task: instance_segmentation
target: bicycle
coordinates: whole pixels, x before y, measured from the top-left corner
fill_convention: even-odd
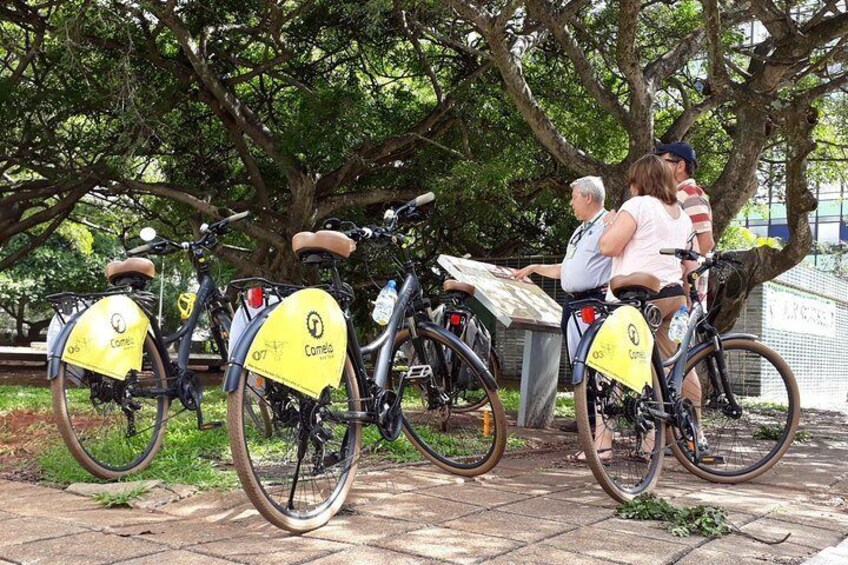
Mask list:
[[[296,234],[292,248],[305,265],[316,267],[330,276],[329,284],[307,288],[265,282],[266,291],[282,299],[254,317],[233,349],[224,387],[228,395],[228,421],[233,460],[244,490],[258,511],[271,523],[293,532],[305,532],[324,525],[343,505],[356,473],[364,426],[375,426],[383,440],[394,441],[403,433],[423,456],[444,470],[463,476],[475,476],[493,469],[504,452],[508,426],[494,379],[484,364],[455,334],[433,323],[407,245],[411,239],[398,229],[398,221],[414,217],[418,208],[434,200],[431,192],[389,212],[383,226],[358,227],[351,222],[328,221],[323,231]],[[349,257],[358,243],[369,241],[399,250],[404,278],[391,319],[382,334],[370,344],[361,347],[349,313],[354,297],[351,287],[342,281],[336,263]],[[316,375],[272,376],[273,366],[264,371],[264,388],[253,388],[246,376],[281,350],[298,352],[305,347],[305,356],[325,355],[339,370],[304,393],[306,380]],[[274,431],[268,439],[246,424],[242,399],[247,393],[261,397],[272,415]],[[465,387],[484,393],[486,401],[476,410],[452,411]],[[278,311],[281,319],[296,311],[290,322],[262,335],[264,326],[273,324]],[[288,362],[280,354],[276,365],[281,373]],[[472,383],[461,383],[458,376],[464,369]],[[365,358],[373,359],[373,371],[369,373]]]
[[[440,270],[438,272],[444,297],[436,308],[432,309],[431,321],[450,331],[469,346],[476,355],[486,364],[496,383],[501,381],[501,367],[500,358],[492,343],[491,335],[486,327],[479,319],[475,312],[468,306],[468,302],[474,295],[476,291],[474,285],[450,279],[447,274]],[[481,399],[470,391],[465,391],[468,410],[476,410],[476,403],[485,399]],[[455,406],[455,410],[463,409]]]
[[[128,250],[126,261],[112,261],[105,269],[111,288],[101,293],[60,293],[47,297],[65,324],[48,355],[48,377],[51,383],[54,418],[65,443],[78,463],[90,473],[101,479],[114,480],[144,469],[150,464],[161,447],[172,399],[179,399],[185,411],[195,411],[199,430],[220,428],[222,422],[204,422],[202,410],[202,387],[198,376],[188,368],[192,336],[202,312],[206,312],[211,325],[211,334],[219,354],[226,360],[228,335],[232,314],[231,306],[218,289],[210,273],[207,255],[232,223],[249,216],[245,211],[201,228],[202,237],[198,241],[178,243],[162,238]],[[163,336],[153,312],[155,296],[144,289],[156,274],[154,265],[149,259],[134,257],[143,254],[167,255],[181,251],[188,252],[200,284],[195,299],[183,305],[188,316],[174,335]],[[170,344],[178,344],[177,358],[172,362],[167,349]],[[151,228],[148,240],[157,237]]]
[[[702,255],[686,249],[664,249],[659,252],[698,264],[687,276],[692,307],[687,331],[676,354],[663,362],[655,342],[650,353],[651,379],[640,391],[623,385],[620,378],[599,370],[594,343],[609,313],[629,305],[635,307],[654,331],[662,321],[662,314],[650,301],[659,290],[659,280],[643,272],[613,279],[609,286],[620,302],[582,301],[588,318],[600,311],[602,317],[588,328],[578,347],[574,372],[576,407],[580,439],[586,458],[598,482],[612,498],[624,502],[651,490],[660,476],[667,430],[671,430],[670,447],[677,460],[694,475],[713,482],[734,484],[748,481],[768,471],[780,460],[794,439],[800,416],[799,391],[792,371],[777,353],[758,341],[755,335],[740,333],[721,334],[711,325],[694,283],[704,272],[715,267],[734,267],[733,254],[715,252]],[[693,370],[701,382],[702,396],[694,402],[683,394],[684,378]],[[619,337],[623,343],[635,334],[629,333]]]

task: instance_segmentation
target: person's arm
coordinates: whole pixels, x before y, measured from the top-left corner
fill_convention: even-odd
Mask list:
[[[711,230],[700,233],[698,233],[697,236],[698,245],[702,253],[707,253],[712,250],[715,246],[715,241]]]
[[[534,273],[548,278],[557,279],[561,279],[561,264],[532,264],[515,272],[511,278],[518,280],[523,279]]]
[[[637,228],[636,220],[628,210],[622,209],[616,216],[614,221],[604,232],[599,241],[599,249],[602,255],[613,257],[620,255],[635,233]]]

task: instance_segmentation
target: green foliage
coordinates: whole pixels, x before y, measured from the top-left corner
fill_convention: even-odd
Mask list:
[[[758,236],[746,227],[734,224],[727,227],[716,247],[721,250],[745,250],[763,246],[779,249],[782,245],[780,239],[771,237],[766,237]]]
[[[132,502],[142,496],[149,489],[144,485],[139,485],[131,489],[116,493],[106,493],[108,492],[97,493],[91,496],[92,499],[107,508],[111,508],[130,507]]]
[[[117,243],[115,239],[90,230],[81,224],[65,223],[61,229],[40,246],[10,268],[0,273],[0,309],[16,320],[24,321],[28,327],[34,326],[44,328],[52,315],[52,310],[45,297],[50,294],[65,291],[88,292],[106,287],[103,271],[106,262],[117,254]],[[3,250],[12,253],[25,243],[23,238],[16,238]]]
[[[652,494],[643,494],[628,502],[620,504],[616,510],[618,516],[625,519],[662,521],[667,522],[666,526],[669,532],[678,537],[688,537],[695,534],[710,538],[717,538],[732,532],[733,528],[727,521],[727,513],[723,508],[714,506],[702,505],[691,507],[678,507]]]
[[[766,425],[760,424],[753,433],[753,438],[758,440],[775,441],[779,441],[785,430],[784,426],[778,425]],[[812,434],[805,430],[797,430],[795,436],[794,441],[800,443],[808,443],[812,438]]]

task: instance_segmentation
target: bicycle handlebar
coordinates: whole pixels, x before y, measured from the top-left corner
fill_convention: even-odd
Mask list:
[[[216,243],[214,235],[222,235],[227,232],[227,227],[230,223],[242,220],[249,216],[250,212],[246,211],[231,215],[217,222],[207,226],[200,231],[204,235],[199,241],[178,243],[167,239],[163,239],[141,245],[126,251],[126,256],[132,256],[147,253],[151,253],[159,255],[165,255],[186,249],[189,249],[195,246]]]

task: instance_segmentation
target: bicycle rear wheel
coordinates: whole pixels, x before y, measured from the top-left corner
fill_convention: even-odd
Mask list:
[[[327,404],[317,401],[279,383],[264,378],[263,388],[257,388],[254,374],[242,370],[238,389],[228,395],[228,420],[230,443],[236,470],[247,496],[262,515],[278,527],[297,533],[307,532],[325,524],[342,506],[354,479],[361,443],[361,422],[344,418],[345,413],[361,411],[359,389],[352,367],[348,360],[340,389],[334,390]],[[260,403],[272,417],[272,433],[268,435],[252,421],[248,408],[253,403]],[[254,397],[251,403],[245,402],[248,395]]]
[[[700,451],[704,452],[695,460],[694,454],[679,437],[679,431],[675,430],[675,440],[672,444],[673,453],[683,466],[698,477],[714,482],[733,484],[748,481],[766,472],[778,462],[793,442],[800,418],[799,391],[792,371],[780,356],[762,343],[741,339],[731,339],[723,342],[727,379],[739,411],[732,407],[719,375],[717,350],[712,344],[687,361],[687,372],[695,369],[701,382],[702,396],[699,426],[705,441]]]
[[[614,500],[624,502],[651,491],[655,485],[661,472],[665,434],[665,424],[648,414],[648,409],[662,410],[663,401],[656,375],[652,386],[648,386],[639,394],[606,375],[587,367],[584,379],[575,387],[574,396],[580,442],[587,461],[597,481]]]
[[[149,335],[145,337],[141,371],[131,371],[123,381],[109,377],[62,362],[58,375],[51,383],[54,418],[62,438],[76,460],[91,474],[101,479],[114,480],[145,469],[159,451],[166,427],[165,423],[170,403],[166,393],[167,379],[164,367],[153,338]]]
[[[399,332],[395,344],[395,354],[392,366],[392,382],[399,384],[403,374],[415,368],[422,376],[406,385],[402,406],[404,434],[421,454],[437,466],[452,473],[464,476],[476,476],[489,471],[498,463],[505,449],[507,433],[506,416],[494,383],[486,377],[483,365],[476,357],[472,359],[451,341],[452,334],[439,332],[425,327],[418,327],[418,338],[411,338],[408,328]]]

